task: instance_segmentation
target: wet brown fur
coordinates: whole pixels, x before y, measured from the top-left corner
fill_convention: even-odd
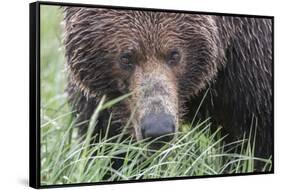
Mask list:
[[[244,133],[248,133],[254,120],[258,124],[256,152],[258,156],[269,157],[272,153],[272,130],[273,126],[272,115],[272,35],[270,19],[223,16],[216,16],[159,12],[69,7],[65,9],[65,46],[69,77],[67,89],[70,103],[77,114],[78,121],[89,120],[96,106],[103,95],[107,95],[108,99],[114,98],[126,93],[136,90],[133,96],[109,110],[102,113],[95,133],[103,133],[109,114],[113,112],[113,125],[110,130],[111,136],[120,132],[119,128],[127,121],[133,109],[137,106],[132,133],[137,139],[141,138],[139,132],[139,119],[148,111],[144,106],[146,100],[142,82],[150,80],[155,81],[159,76],[163,79],[160,85],[165,84],[167,93],[163,92],[167,110],[175,116],[176,123],[193,117],[201,100],[208,88],[209,92],[197,116],[202,119],[211,117],[214,126],[222,125],[225,133],[229,134],[229,139],[233,140],[241,138]],[[120,68],[119,62],[119,55],[127,51],[134,52],[134,70],[127,70]],[[167,56],[173,48],[177,48],[181,55],[180,63],[173,66],[167,66]],[[85,132],[87,125],[83,124],[80,128],[81,133]],[[152,94],[161,92],[150,90]]]

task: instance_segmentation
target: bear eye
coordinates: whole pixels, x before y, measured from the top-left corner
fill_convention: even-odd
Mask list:
[[[172,50],[169,55],[168,58],[168,62],[167,60],[168,65],[174,65],[178,63],[179,63],[179,62],[181,58],[180,52],[177,50]]]
[[[121,67],[126,69],[128,68],[132,68],[133,66],[133,57],[131,53],[124,53],[120,56],[119,60],[119,64],[120,62]]]

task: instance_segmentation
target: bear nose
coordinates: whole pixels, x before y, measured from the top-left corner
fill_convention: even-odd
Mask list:
[[[159,114],[150,114],[144,117],[141,124],[141,130],[143,138],[147,138],[154,139],[159,137],[160,138],[156,140],[158,141],[162,141],[167,142],[173,139],[173,137],[172,133],[176,132],[175,131],[175,126],[173,118],[171,115],[165,113],[161,113]]]

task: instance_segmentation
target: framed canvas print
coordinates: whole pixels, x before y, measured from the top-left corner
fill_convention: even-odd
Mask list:
[[[274,169],[273,56],[273,36],[274,18],[270,16],[216,13],[93,5],[47,2],[30,3],[30,186],[35,188],[151,181],[208,177],[264,174],[273,173]]]

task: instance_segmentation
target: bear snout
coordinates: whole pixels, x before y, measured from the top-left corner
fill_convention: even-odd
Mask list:
[[[168,142],[172,140],[174,136],[175,128],[175,122],[173,116],[166,113],[158,113],[156,114],[152,113],[143,117],[141,124],[141,133],[143,138],[147,138],[151,140],[156,140],[157,143],[162,142]]]

